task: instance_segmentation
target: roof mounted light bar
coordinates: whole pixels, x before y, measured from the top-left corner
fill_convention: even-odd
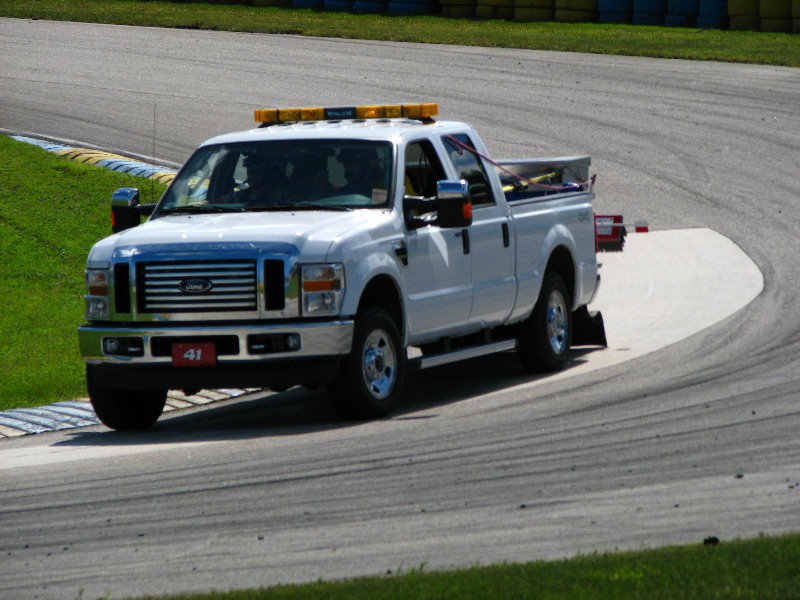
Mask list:
[[[255,121],[263,126],[290,122],[331,120],[404,118],[419,119],[426,122],[433,122],[433,116],[438,114],[438,103],[422,103],[420,104],[385,105],[342,107],[281,108],[277,109],[256,109],[254,113]]]

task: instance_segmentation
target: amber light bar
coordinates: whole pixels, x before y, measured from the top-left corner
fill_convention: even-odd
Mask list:
[[[305,121],[365,119],[409,118],[431,120],[433,116],[438,114],[438,103],[422,103],[418,104],[356,106],[348,107],[319,107],[297,108],[259,109],[254,110],[255,121],[264,124],[272,124],[288,122]]]

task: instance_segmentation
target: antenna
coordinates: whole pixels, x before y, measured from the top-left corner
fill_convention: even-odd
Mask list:
[[[153,124],[152,147],[152,165],[155,170],[156,164],[156,157],[155,153],[156,141],[156,112],[157,104],[155,101],[153,104]],[[156,202],[155,197],[155,180],[151,175],[151,183],[150,202]]]

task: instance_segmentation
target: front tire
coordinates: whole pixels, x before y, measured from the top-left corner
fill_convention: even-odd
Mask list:
[[[351,352],[343,362],[339,375],[328,387],[328,396],[335,409],[344,418],[364,420],[387,416],[394,408],[401,394],[406,368],[406,355],[397,326],[387,312],[379,308],[369,308],[357,315]]]
[[[567,364],[572,340],[573,324],[567,285],[559,273],[552,270],[546,274],[540,295],[531,315],[521,326],[518,342],[518,355],[523,368],[530,373],[559,371]]]
[[[162,413],[166,400],[167,390],[124,390],[101,387],[96,384],[92,375],[91,367],[87,367],[87,383],[91,403],[97,416],[103,424],[112,429],[130,431],[147,429],[155,423]]]

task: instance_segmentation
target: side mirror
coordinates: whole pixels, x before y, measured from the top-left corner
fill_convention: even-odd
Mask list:
[[[143,205],[139,204],[139,190],[136,188],[120,188],[112,193],[111,208],[111,219],[112,233],[116,233],[137,226],[141,223],[141,215],[151,215],[155,205],[151,204],[147,204]]]
[[[438,215],[437,224],[444,228],[458,228],[471,226],[472,220],[472,207],[468,183],[464,180],[457,181],[449,180],[437,181],[437,193],[436,202]]]
[[[442,180],[437,182],[437,195],[433,198],[428,198],[408,196],[404,197],[404,208],[407,225],[411,230],[431,225],[437,225],[443,228],[459,228],[468,227],[472,222],[472,207],[468,183],[463,180]]]

